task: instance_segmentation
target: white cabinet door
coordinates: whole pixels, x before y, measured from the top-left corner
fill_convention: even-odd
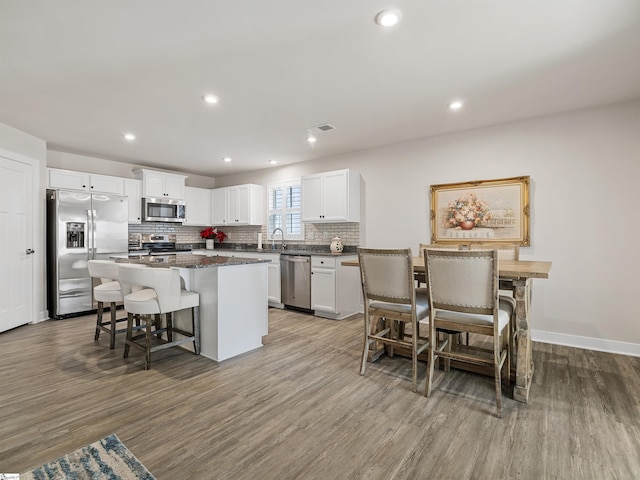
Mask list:
[[[116,177],[103,175],[90,174],[90,191],[98,193],[107,193],[117,195],[124,195],[124,179],[120,177]]]
[[[160,198],[162,197],[183,200],[185,197],[185,182],[186,176],[175,174],[144,169],[134,170],[134,174],[137,178],[142,180],[142,193],[143,197]]]
[[[360,222],[360,174],[344,168],[341,170],[306,176],[301,178],[302,196],[302,220],[308,222]]]
[[[143,177],[143,195],[146,197],[151,197],[156,198],[161,197],[165,197],[165,175],[161,172],[145,171]]]
[[[317,268],[312,270],[311,285],[311,309],[333,313],[336,313],[336,269],[323,269]]]
[[[226,187],[226,199],[227,205],[226,220],[229,225],[239,225],[238,212],[238,187]]]
[[[212,192],[212,225],[262,225],[264,220],[264,189],[261,185],[249,184],[244,185],[234,186],[215,189]]]
[[[226,188],[212,189],[211,196],[212,207],[211,224],[214,226],[222,226],[227,225],[227,207]]]
[[[66,189],[100,193],[105,193],[117,195],[124,195],[124,179],[120,177],[64,170],[54,169],[49,169],[49,187],[56,189]]]
[[[211,191],[208,189],[189,187],[185,187],[186,218],[183,224],[188,225],[206,226],[210,224],[211,220]]]
[[[179,199],[185,199],[185,177],[168,174],[165,177],[165,193],[168,198]]]
[[[343,221],[348,219],[348,170],[342,170],[340,171],[330,172],[323,175],[323,183],[322,195],[323,213],[322,219],[329,222],[336,221]]]
[[[323,185],[322,174],[303,176],[301,180],[302,198],[302,221],[317,222],[322,221],[323,209],[322,205]]]
[[[278,260],[277,262],[273,263],[273,262],[268,265],[268,301],[276,303],[281,303],[281,281],[280,264]]]
[[[235,209],[236,223],[240,225],[250,225],[250,189],[249,185],[244,185],[236,187],[235,204]]]
[[[141,193],[142,185],[140,180],[132,179],[124,179],[124,193],[128,198],[128,224],[141,224]]]
[[[55,189],[67,189],[85,191],[89,191],[90,187],[90,176],[88,173],[55,169],[48,169],[49,177],[49,187]]]

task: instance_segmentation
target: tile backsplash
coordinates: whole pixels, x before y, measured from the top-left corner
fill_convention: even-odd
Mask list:
[[[313,245],[330,245],[333,236],[340,236],[345,246],[358,246],[360,242],[360,223],[328,223],[318,224],[304,223],[305,237],[304,242],[296,241],[287,241],[288,244]],[[155,222],[149,222],[138,225],[129,224],[129,233],[140,233],[175,234],[177,243],[182,244],[198,243],[203,241],[200,236],[200,231],[206,227],[198,226],[186,226],[179,224]],[[263,233],[263,244],[271,242],[270,234],[265,226],[229,226],[218,228],[228,235],[224,243],[232,243],[255,244],[259,233]],[[276,242],[279,242],[280,236],[279,233],[276,237]]]

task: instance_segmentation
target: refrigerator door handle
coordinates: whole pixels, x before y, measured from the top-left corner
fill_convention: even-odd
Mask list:
[[[93,250],[91,258],[96,260],[97,250],[98,246],[97,245],[96,222],[97,212],[96,210],[92,210],[91,229],[92,227],[92,246]]]
[[[94,246],[94,238],[95,232],[94,227],[93,216],[94,210],[87,210],[87,256],[89,260],[94,258],[93,250]]]

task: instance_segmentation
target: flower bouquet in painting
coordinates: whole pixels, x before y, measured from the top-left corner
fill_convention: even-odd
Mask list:
[[[206,243],[206,249],[213,249],[215,239],[218,240],[219,244],[223,242],[227,236],[225,233],[217,229],[217,227],[208,227],[200,231],[201,238],[205,239]]]
[[[479,199],[476,194],[471,192],[449,203],[443,219],[444,226],[448,228],[459,228],[463,230],[470,230],[486,221],[491,220],[491,214],[489,210],[487,202]]]

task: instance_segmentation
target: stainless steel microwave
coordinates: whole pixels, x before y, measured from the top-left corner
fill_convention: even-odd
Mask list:
[[[186,205],[183,200],[147,197],[142,199],[142,209],[143,221],[154,222],[184,222]]]

